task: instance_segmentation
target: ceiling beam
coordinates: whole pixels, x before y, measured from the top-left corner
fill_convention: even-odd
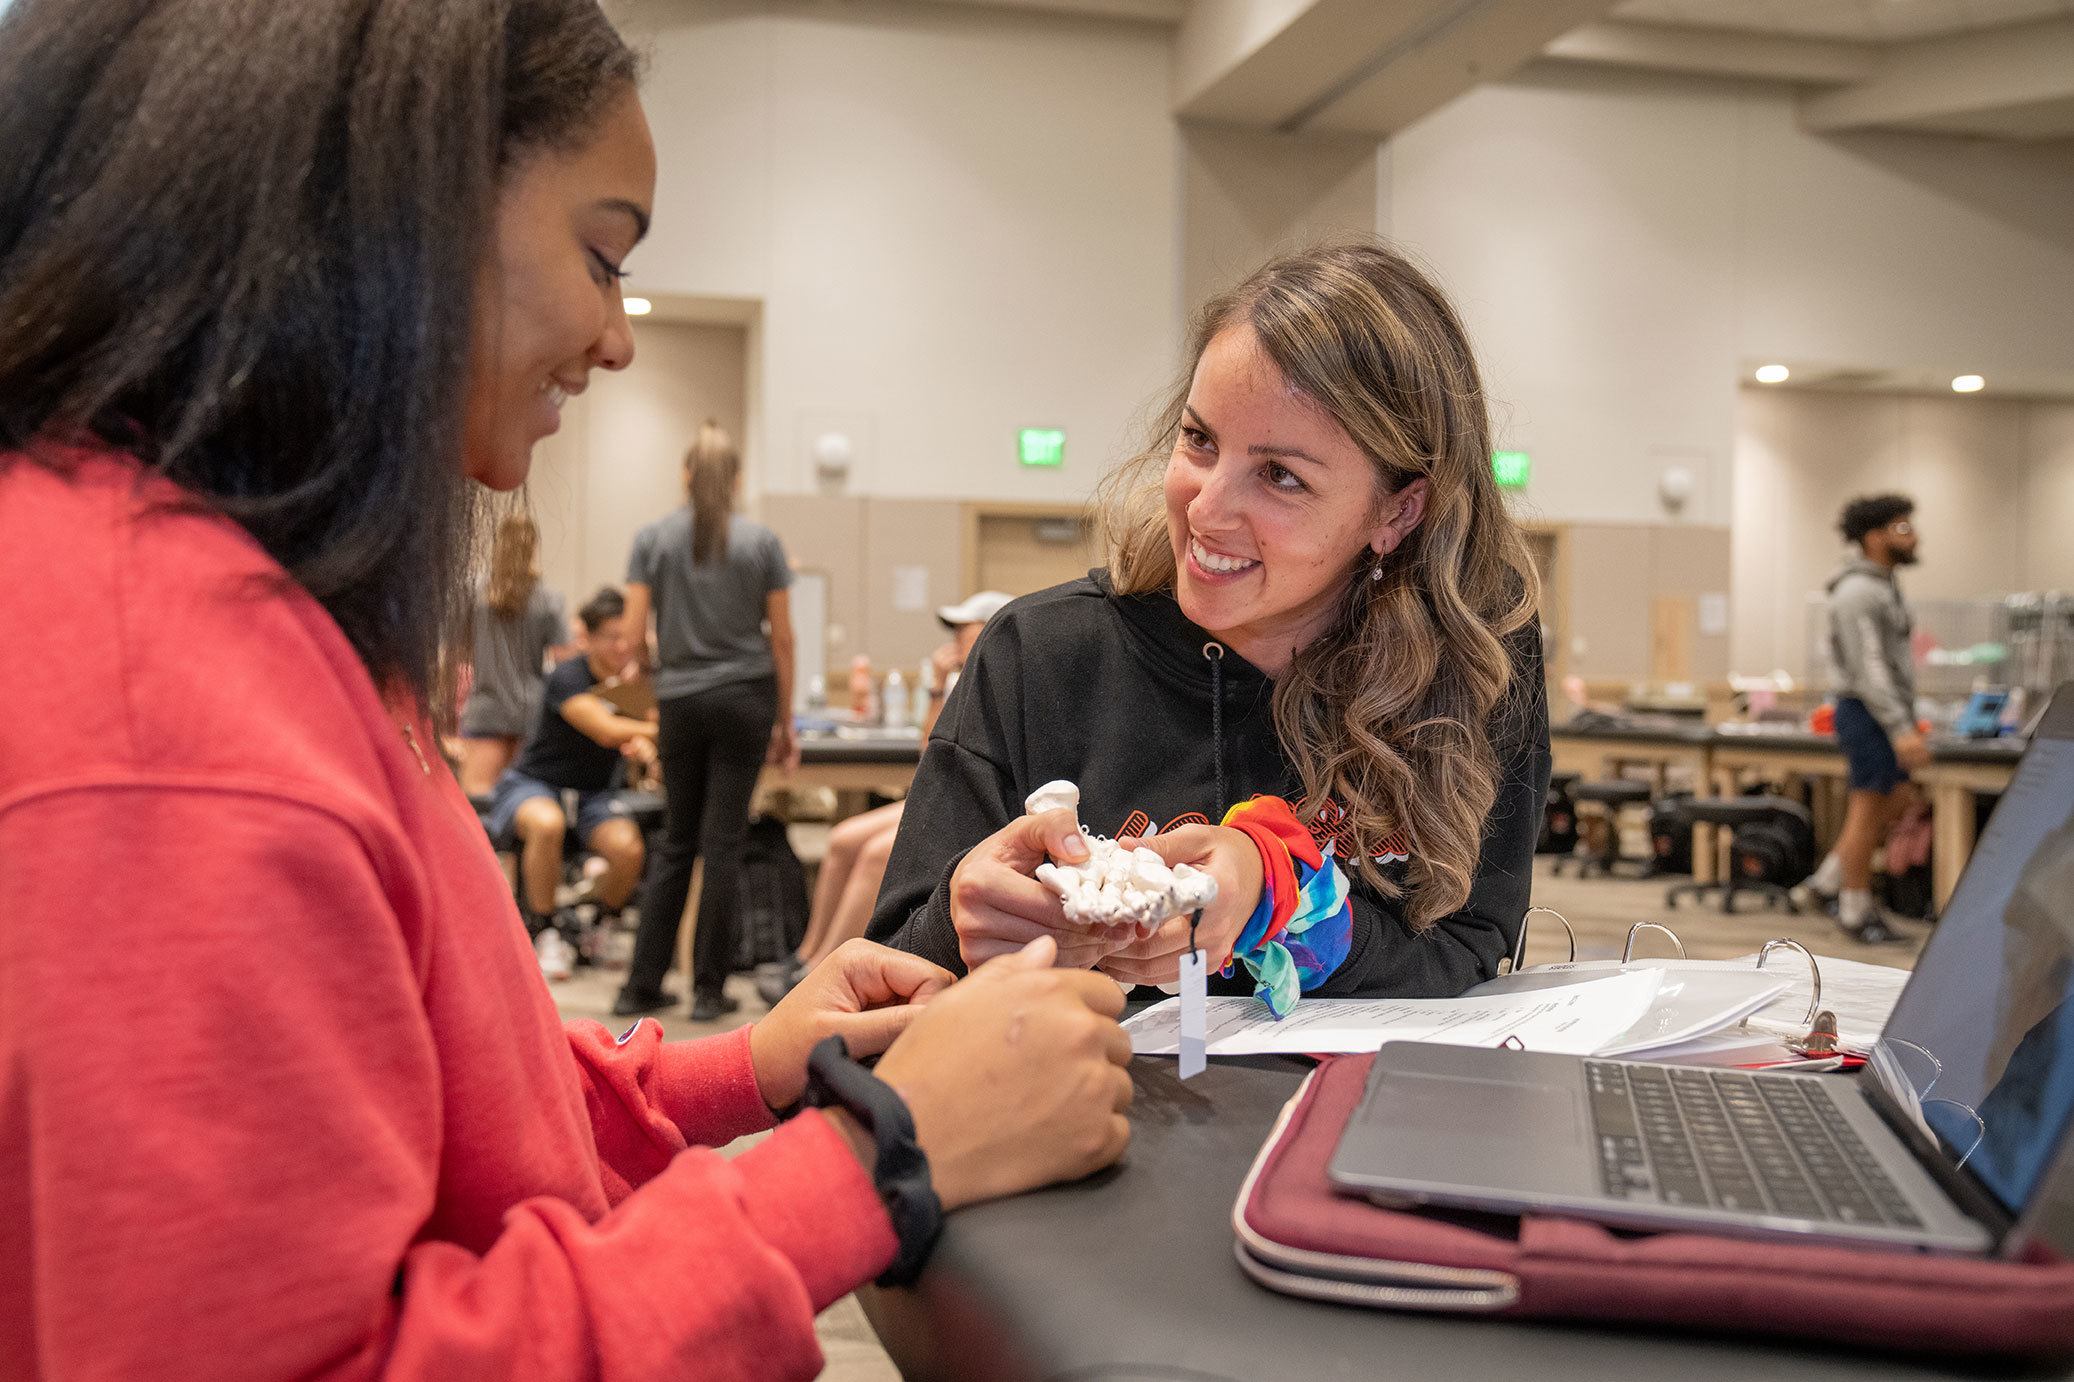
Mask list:
[[[1611,21],[1591,24],[1555,39],[1542,56],[1562,62],[1811,85],[1845,85],[1873,78],[1877,69],[1877,47],[1867,44],[1680,26]]]
[[[1800,123],[1813,132],[1838,132],[1880,127],[1956,133],[2009,133],[2038,138],[2073,132],[2074,127],[2052,118],[2074,101],[2074,18],[2060,18],[1892,46],[1882,53],[1871,78],[1840,90],[1809,95],[1799,102]]]
[[[1107,18],[1178,26],[1186,14],[1186,0],[929,0],[930,3],[944,3]]]
[[[1479,83],[1505,77],[1533,58],[1557,35],[1605,14],[1613,0],[1193,0],[1177,40],[1172,107],[1181,117],[1282,131],[1388,135]]]

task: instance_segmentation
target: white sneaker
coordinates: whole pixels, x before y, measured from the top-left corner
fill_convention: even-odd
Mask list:
[[[543,976],[550,982],[566,981],[572,976],[575,957],[574,951],[556,929],[551,927],[542,931],[535,940],[534,947]]]
[[[1839,896],[1837,892],[1824,889],[1811,875],[1807,880],[1789,889],[1789,897],[1795,905],[1804,911],[1817,914],[1827,913],[1834,915]]]

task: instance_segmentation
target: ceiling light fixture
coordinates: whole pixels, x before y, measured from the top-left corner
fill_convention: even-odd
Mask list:
[[[1757,368],[1754,377],[1758,382],[1766,384],[1776,384],[1785,382],[1790,376],[1789,368],[1782,364],[1766,364]]]
[[[644,297],[628,297],[624,299],[624,309],[628,316],[633,317],[646,316],[654,309],[651,301]]]
[[[1963,393],[1970,393],[1982,391],[1985,386],[1985,381],[1983,376],[1976,374],[1967,374],[1955,377],[1951,382],[1951,387],[1954,392]]]

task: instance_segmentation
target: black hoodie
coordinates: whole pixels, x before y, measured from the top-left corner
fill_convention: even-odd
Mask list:
[[[1215,639],[1185,617],[1171,593],[1115,596],[1102,570],[1016,601],[988,622],[925,749],[870,926],[870,937],[964,973],[948,903],[948,879],[966,851],[1022,814],[1027,793],[1055,778],[1080,785],[1082,823],[1100,834],[1151,833],[1189,814],[1217,822],[1228,805],[1264,793],[1298,799],[1301,785],[1282,754],[1271,716],[1272,682],[1234,653],[1214,662],[1204,649]],[[1503,777],[1485,831],[1478,869],[1466,905],[1415,936],[1404,922],[1402,903],[1381,898],[1351,871],[1354,940],[1346,962],[1314,993],[1323,996],[1451,996],[1495,974],[1499,959],[1510,954],[1528,904],[1532,856],[1550,773],[1546,702],[1538,631],[1530,624],[1511,642],[1516,680],[1493,730]],[[1250,993],[1253,984],[1240,965],[1229,980],[1211,979],[1212,991]]]

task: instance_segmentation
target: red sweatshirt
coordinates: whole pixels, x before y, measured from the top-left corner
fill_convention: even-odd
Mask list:
[[[177,492],[124,458],[89,454],[68,478],[0,453],[0,1170],[0,1378],[617,1378],[810,1376],[821,1365],[812,1316],[890,1263],[897,1243],[868,1178],[833,1125],[809,1113],[733,1161],[696,1148],[769,1126],[743,1032],[669,1045],[650,1021],[617,1040],[597,1023],[560,1023],[480,825],[417,722],[419,757],[333,621],[230,521],[163,507]]]

